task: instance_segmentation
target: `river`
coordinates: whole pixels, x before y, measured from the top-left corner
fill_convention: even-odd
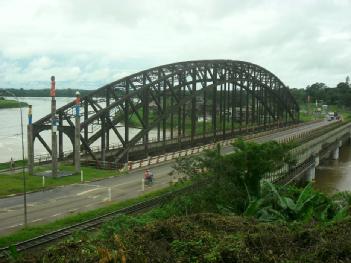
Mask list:
[[[12,156],[15,160],[22,159],[21,142],[20,110],[17,108],[12,109],[0,109],[0,122],[1,126],[0,131],[0,162],[5,162],[9,161]],[[18,99],[33,106],[33,122],[48,114],[51,108],[51,98],[31,98],[22,97]],[[27,135],[28,109],[23,107],[24,140],[25,150],[25,156],[27,151]],[[57,107],[60,107],[64,105],[73,100],[73,98],[57,98]],[[39,143],[35,143],[35,154],[42,154],[46,153],[45,149]],[[12,98],[6,98],[9,99],[14,99]]]
[[[335,193],[341,191],[351,191],[351,146],[348,142],[340,148],[339,160],[323,160],[320,164],[316,169],[316,174],[314,187],[317,189],[330,194]]]
[[[0,109],[0,162],[8,162],[12,158],[16,160],[22,159],[21,140],[20,110],[15,108],[13,109]],[[19,100],[27,103],[33,107],[33,121],[34,122],[47,115],[51,110],[51,97],[21,97]],[[24,139],[25,157],[27,154],[27,138],[28,108],[23,108]],[[47,152],[40,142],[35,139],[34,147],[35,155],[47,154]],[[59,97],[55,100],[58,108],[74,100],[74,98],[67,98]],[[73,147],[70,141],[66,135],[63,136],[64,144],[64,151],[71,151]],[[51,140],[50,131],[45,131],[40,134],[49,145],[51,145]],[[119,143],[117,136],[110,136],[110,144]],[[130,137],[132,137],[140,130],[130,128]],[[151,130],[149,134],[150,140],[156,136],[156,131]],[[117,127],[123,138],[124,131],[124,127]],[[99,139],[91,146],[96,146],[100,144]],[[9,97],[6,99],[14,99]]]

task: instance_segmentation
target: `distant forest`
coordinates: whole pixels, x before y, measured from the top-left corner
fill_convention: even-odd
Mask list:
[[[49,97],[50,95],[50,89],[5,89],[7,90],[14,94],[18,97]],[[75,97],[76,89],[57,89],[56,92],[56,97]],[[79,90],[81,96],[84,96],[92,92],[94,90]],[[7,96],[7,94],[3,92],[2,93],[0,88],[0,92],[3,96]]]
[[[303,89],[290,89],[292,94],[295,98],[299,104],[306,104],[309,96],[309,103],[315,103],[317,100],[319,105],[320,104],[337,105],[346,107],[351,108],[351,88],[350,79],[351,78],[347,77],[345,82],[341,82],[335,87],[328,87],[326,84],[318,82],[308,86]],[[6,89],[13,93],[18,97],[50,97],[50,89]],[[56,97],[74,97],[77,90],[73,89],[56,89]],[[84,96],[94,91],[95,90],[79,90],[81,95]],[[1,94],[6,96],[0,89]]]
[[[351,108],[351,90],[350,79],[351,78],[347,77],[345,82],[341,82],[335,87],[329,87],[323,83],[315,83],[306,87],[305,89],[291,89],[291,92],[296,99],[299,104],[305,104],[308,102],[313,103],[318,102],[318,104],[337,105],[346,107]]]

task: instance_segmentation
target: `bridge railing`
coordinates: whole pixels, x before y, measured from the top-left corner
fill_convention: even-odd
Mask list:
[[[164,154],[147,158],[140,160],[135,161],[131,161],[126,164],[120,163],[108,162],[90,160],[82,160],[83,165],[93,166],[97,168],[104,169],[120,169],[124,167],[124,169],[131,170],[148,166],[175,159],[180,157],[202,152],[207,149],[213,149],[218,143],[222,146],[227,146],[234,142],[237,138],[230,139],[191,148]],[[278,131],[283,131],[292,128],[300,127],[306,124],[296,124],[290,126],[284,127],[274,130],[269,130],[251,134],[247,134],[241,138],[245,140],[249,140],[274,133]],[[312,132],[302,132],[278,141],[283,142],[288,142],[300,138],[305,137]],[[40,164],[43,163],[48,163],[51,159],[51,155],[46,154],[44,155],[39,155],[35,157],[36,162]],[[111,150],[116,149],[120,149],[123,145],[119,143],[117,144],[111,144],[109,148]],[[65,151],[63,155],[64,158],[72,156],[72,151]],[[179,140],[178,136],[172,139],[169,135],[167,138],[169,141],[173,141],[177,142]],[[93,149],[98,152],[102,150],[100,146],[94,146]],[[192,138],[189,136],[185,137],[181,137],[182,141],[190,140]],[[159,142],[156,137],[150,140],[152,144],[153,143]],[[282,173],[287,169],[282,167],[283,170],[277,172],[277,174]],[[201,138],[205,135],[197,135],[197,137]],[[279,176],[271,174],[272,177],[277,177]],[[142,144],[141,140],[138,144]],[[211,133],[210,136],[214,136]]]
[[[327,154],[330,150],[335,144],[335,138],[340,138],[350,131],[351,123],[345,123],[339,122],[329,127],[329,126],[306,132],[302,132],[301,134],[292,136],[283,140],[279,140],[282,142],[288,142],[294,140],[301,140],[299,145],[291,150],[290,152],[297,162],[295,166],[290,166],[286,165],[277,171],[265,175],[265,179],[270,181],[286,183],[289,183],[292,179],[306,171],[308,169],[315,165],[315,156],[319,150],[321,150],[318,154]],[[322,149],[321,142],[323,143],[323,151]]]
[[[237,140],[237,138],[233,138],[231,139],[225,140],[196,147],[173,152],[140,160],[134,161],[130,161],[126,166],[126,170],[132,170],[160,163],[161,162],[167,161],[181,157],[198,153],[202,152],[208,149],[214,149],[218,143],[222,146],[228,146]],[[250,140],[277,132],[277,130],[268,130],[270,131],[265,131],[253,134],[249,134],[241,138],[245,140]],[[283,131],[290,128],[294,128],[305,125],[303,124],[297,124],[292,126],[280,128],[279,131]],[[282,174],[286,169],[285,167],[276,172]],[[293,137],[297,139],[297,136]]]
[[[304,125],[304,123],[297,124],[286,126],[281,126],[280,128],[276,129],[258,132],[254,133],[255,132],[266,126],[260,125],[249,127],[243,127],[241,131],[248,134],[243,137],[246,138],[250,138],[250,136],[255,136],[258,134],[262,135],[263,134],[268,134],[274,132],[278,130],[283,130]],[[168,144],[180,142],[184,142],[191,141],[192,137],[190,136],[178,137],[178,135],[174,133],[173,138],[169,135],[165,137],[165,143]],[[40,154],[34,156],[34,163],[39,164],[48,163],[51,159],[51,154],[47,153],[48,154]],[[60,155],[61,159],[67,159],[72,158],[73,154],[73,150],[66,150]],[[109,144],[108,151],[115,150],[123,149],[123,145],[121,143]],[[213,133],[207,133],[205,134],[195,135],[193,139],[209,138],[213,137]],[[155,137],[149,140],[150,148],[152,148],[154,144],[163,143],[163,140],[159,140]],[[91,150],[95,153],[103,152],[100,145],[94,145],[96,146],[91,146]],[[138,141],[135,146],[143,145],[143,141]],[[87,153],[85,151],[81,152],[81,156],[83,156]],[[234,129],[234,132],[237,133],[241,130],[238,129]],[[272,124],[272,127],[274,127],[278,124]],[[230,128],[227,132],[231,132]]]

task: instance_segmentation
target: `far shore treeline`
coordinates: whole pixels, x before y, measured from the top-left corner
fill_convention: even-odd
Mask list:
[[[18,97],[50,97],[50,89],[5,89],[8,91],[14,94]],[[77,89],[71,89],[67,88],[69,89],[57,89],[56,92],[56,97],[75,97],[75,96]],[[95,90],[87,90],[79,89],[78,91],[79,91],[81,96],[85,96]],[[0,94],[2,94],[2,96],[9,96],[9,95],[2,92],[1,91],[2,89],[0,88]]]
[[[325,83],[318,82],[308,86],[304,89],[291,89],[292,94],[300,105],[308,103],[308,102],[313,103],[317,102],[318,104],[337,105],[343,107],[351,108],[351,86],[350,79],[351,78],[347,77],[345,82],[338,83],[336,87],[328,87]]]

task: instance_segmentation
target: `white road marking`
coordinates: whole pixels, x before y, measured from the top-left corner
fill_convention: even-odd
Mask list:
[[[100,185],[93,184],[89,184],[85,183],[86,184],[77,184],[75,185],[88,187],[91,186],[96,187],[100,187]]]
[[[23,223],[18,224],[14,225],[13,225],[9,227],[3,228],[5,229],[18,227],[23,225]]]
[[[34,219],[36,220],[31,221],[32,223],[44,220],[41,218],[38,219]]]
[[[50,217],[55,217],[61,215],[63,213],[58,213],[53,215]]]
[[[102,188],[94,188],[96,189],[92,189],[81,192],[76,194],[78,196],[86,194],[97,190],[100,190]]]
[[[9,209],[1,209],[0,212],[1,213],[13,212],[17,210]]]

